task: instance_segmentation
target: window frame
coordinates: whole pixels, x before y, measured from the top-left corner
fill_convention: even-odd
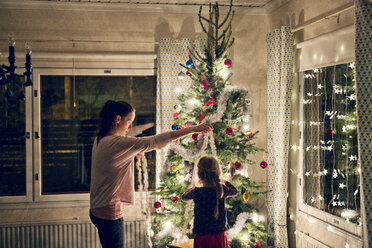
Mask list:
[[[25,195],[19,196],[0,196],[0,209],[7,209],[20,208],[26,204],[28,208],[38,208],[42,206],[48,207],[73,206],[89,206],[89,193],[42,195],[42,177],[41,173],[42,169],[41,158],[41,139],[35,137],[36,131],[41,135],[40,83],[42,75],[56,75],[54,76],[74,75],[79,76],[83,75],[94,76],[157,76],[156,63],[156,53],[143,53],[133,54],[121,53],[117,54],[95,53],[93,59],[91,53],[59,53],[47,52],[39,54],[33,54],[33,85],[25,88],[26,101],[25,114],[25,132],[29,132],[31,138],[26,138],[26,190]],[[135,192],[135,199],[141,198],[139,192]],[[25,62],[20,57],[20,63]],[[36,180],[37,173],[39,180]]]
[[[86,68],[80,69],[75,68],[71,69],[61,68],[43,68],[34,70],[34,79],[33,90],[37,92],[37,97],[34,93],[33,101],[34,111],[33,115],[34,133],[38,131],[41,135],[41,90],[40,86],[41,76],[45,75],[58,76],[80,76],[84,75],[89,76],[152,76],[156,75],[154,69],[109,69],[111,70],[103,69],[91,69]],[[47,202],[54,201],[52,202],[71,201],[89,201],[89,193],[63,194],[53,194],[43,195],[42,192],[42,158],[41,160],[42,153],[41,149],[42,145],[41,139],[34,139],[34,168],[33,175],[34,179],[38,173],[39,180],[33,180],[34,194],[34,202]],[[134,193],[138,195],[138,192]]]
[[[343,236],[350,235],[357,239],[361,239],[362,235],[362,227],[354,223],[348,222],[343,218],[336,216],[316,208],[305,203],[304,198],[305,185],[304,182],[304,149],[299,149],[297,162],[298,166],[297,204],[297,209],[302,213],[300,214],[305,214],[309,218],[314,218],[324,222],[333,227],[334,227],[333,231]],[[298,71],[299,96],[298,99],[299,104],[298,105],[298,117],[299,123],[303,123],[304,120],[303,115],[303,109],[304,104],[302,103],[304,92],[304,71]],[[299,125],[299,147],[303,147],[304,139],[304,125]],[[334,65],[352,62],[354,60],[350,60],[350,61],[322,66],[323,67],[333,66]]]
[[[0,203],[11,203],[28,202],[32,202],[33,198],[32,193],[32,189],[33,191],[32,185],[33,153],[33,142],[34,136],[32,121],[32,86],[25,88],[25,93],[26,97],[25,104],[25,134],[29,133],[29,138],[25,138],[25,163],[26,161],[25,168],[25,183],[26,188],[25,195],[19,196],[0,196]]]

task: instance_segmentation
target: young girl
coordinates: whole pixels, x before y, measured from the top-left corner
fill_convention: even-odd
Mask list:
[[[197,173],[201,183],[202,187],[191,188],[182,195],[182,201],[188,201],[193,200],[195,204],[194,211],[194,226],[193,231],[194,235],[194,248],[227,248],[228,246],[227,239],[225,231],[227,230],[227,215],[225,207],[225,197],[235,197],[238,193],[237,190],[230,182],[220,180],[221,170],[217,160],[211,156],[205,156],[199,159],[197,166]]]
[[[94,142],[92,152],[92,167],[90,197],[90,217],[94,225],[97,227],[101,244],[103,248],[124,248],[124,222],[123,217],[125,205],[132,205],[134,201],[134,157],[144,152],[162,148],[170,142],[190,133],[198,132],[205,133],[210,131],[214,128],[209,124],[203,124],[191,127],[147,137],[128,137],[127,134],[132,128],[132,123],[135,118],[135,109],[128,103],[121,101],[110,101],[105,103],[100,114],[100,128],[97,137]]]

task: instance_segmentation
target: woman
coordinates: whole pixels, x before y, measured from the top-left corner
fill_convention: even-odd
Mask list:
[[[214,129],[210,124],[203,124],[147,137],[127,137],[126,135],[132,127],[133,120],[135,119],[135,109],[128,103],[121,101],[110,101],[106,102],[101,111],[100,116],[100,127],[99,132],[94,142],[92,152],[92,166],[90,200],[90,218],[98,230],[101,244],[103,248],[124,247],[124,225],[123,214],[125,205],[133,205],[134,199],[134,157],[139,154],[163,147],[172,141],[188,134],[197,132],[206,133]]]

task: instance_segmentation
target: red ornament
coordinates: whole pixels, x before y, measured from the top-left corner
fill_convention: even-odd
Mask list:
[[[253,135],[253,133],[251,131],[247,131],[247,135],[250,139]]]
[[[235,162],[234,166],[236,170],[240,170],[242,168],[242,164],[241,163],[237,161],[238,162]]]
[[[329,134],[333,136],[334,135],[337,133],[333,130],[330,130]]]
[[[202,83],[201,81],[200,85],[202,88],[206,88],[208,86],[208,82],[206,80],[202,80]]]
[[[154,203],[154,207],[157,209],[159,209],[161,207],[161,203],[158,201]]]
[[[224,61],[224,65],[227,67],[231,67],[232,63],[233,62],[229,59],[227,59]]]
[[[178,118],[179,114],[180,113],[175,112],[177,113],[174,113],[173,117],[176,118]]]
[[[233,177],[235,173],[235,168],[231,166],[232,167],[229,167],[228,171],[230,175],[230,177]]]
[[[177,203],[178,199],[178,197],[172,197],[172,199],[173,203]]]
[[[268,165],[266,161],[262,161],[260,164],[261,169],[262,168],[266,168]]]
[[[226,130],[226,134],[231,135],[234,133],[233,129],[230,127],[229,126]]]
[[[257,241],[254,243],[254,247],[257,248],[261,248],[261,243],[258,241]]]
[[[188,71],[186,71],[186,75],[191,76],[192,74]]]
[[[198,133],[194,133],[192,136],[193,141],[194,140],[197,140],[198,136]]]

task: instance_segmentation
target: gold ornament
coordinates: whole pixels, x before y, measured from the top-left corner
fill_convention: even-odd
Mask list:
[[[165,195],[166,190],[165,189],[161,189],[160,192],[162,197],[166,196]]]
[[[176,172],[178,170],[178,166],[174,164],[170,167],[170,169],[172,172]]]
[[[246,191],[243,195],[244,202],[248,202],[248,201],[250,197],[249,193]]]

